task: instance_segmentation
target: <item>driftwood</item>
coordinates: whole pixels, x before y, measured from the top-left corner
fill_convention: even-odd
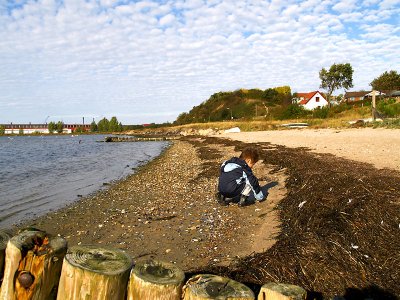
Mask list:
[[[264,284],[261,288],[258,298],[258,300],[304,300],[307,296],[307,291],[302,288],[298,286],[289,284],[278,283],[274,283],[270,283]]]
[[[208,274],[201,275],[196,275],[189,279],[183,289],[184,300],[195,300],[218,299],[223,299],[248,300],[255,299],[255,296],[251,289],[244,285],[231,279],[214,275]]]
[[[67,244],[65,240],[59,237],[52,237],[44,232],[34,229],[23,231],[9,240],[7,244],[5,263],[4,278],[0,295],[0,299],[4,300],[19,299],[54,299],[57,288],[62,265],[62,261],[67,249]]]
[[[125,299],[127,285],[132,264],[132,260],[126,253],[121,250],[96,246],[73,246],[68,251],[64,259],[57,297],[58,300],[99,299],[105,299],[109,300],[116,299]]]
[[[172,264],[159,261],[149,260],[149,261],[138,263],[131,272],[130,280],[128,286],[128,300],[151,300],[155,299],[162,300],[177,300],[181,299],[182,289],[185,276],[183,271]]]

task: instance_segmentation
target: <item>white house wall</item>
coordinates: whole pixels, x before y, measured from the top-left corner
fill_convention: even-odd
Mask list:
[[[317,93],[306,103],[308,104],[303,105],[304,108],[308,110],[312,110],[319,107],[323,107],[328,105],[328,103],[322,95],[318,93]],[[316,98],[319,97],[319,102],[316,101]]]

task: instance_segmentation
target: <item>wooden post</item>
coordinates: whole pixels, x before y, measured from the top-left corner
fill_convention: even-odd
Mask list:
[[[183,289],[183,300],[195,300],[218,299],[223,299],[248,300],[255,299],[254,294],[251,289],[244,285],[240,283],[227,278],[209,274],[203,274],[197,275],[189,279]]]
[[[5,250],[8,242],[11,236],[6,232],[4,231],[0,231],[0,282],[2,281],[4,272],[5,253]]]
[[[180,300],[185,276],[184,272],[174,265],[169,263],[151,260],[144,262],[138,263],[131,272],[130,280],[128,286],[128,292],[127,299],[130,300]]]
[[[73,246],[68,251],[64,259],[58,291],[57,300],[84,300],[88,299],[95,300],[105,299],[110,300],[125,299],[127,286],[129,275],[132,265],[132,260],[123,250],[94,246]]]
[[[307,296],[307,291],[300,287],[295,285],[279,283],[275,283],[271,282],[266,284],[262,286],[259,294],[257,300],[305,300]]]
[[[55,299],[58,283],[62,265],[62,261],[67,249],[67,243],[63,238],[55,237],[54,238],[42,231],[34,229],[29,229],[22,232],[8,241],[6,251],[4,278],[0,295],[0,300],[25,299]]]
[[[376,119],[376,92],[374,89],[372,92],[372,118],[374,122]]]

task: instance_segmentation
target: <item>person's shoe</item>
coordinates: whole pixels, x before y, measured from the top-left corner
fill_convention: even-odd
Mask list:
[[[215,196],[217,200],[220,205],[225,206],[229,205],[229,202],[225,200],[227,199],[227,198],[223,196],[220,192],[217,192],[215,195]]]
[[[246,199],[247,201],[248,196],[242,195],[241,194],[240,199],[238,203],[238,206],[242,207],[246,205],[247,204]]]

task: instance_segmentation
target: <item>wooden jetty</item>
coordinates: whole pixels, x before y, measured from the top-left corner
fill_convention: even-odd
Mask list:
[[[178,136],[166,136],[158,137],[160,136],[138,137],[131,137],[107,136],[109,137],[105,137],[105,142],[133,142],[152,141],[160,141],[175,140],[181,138]]]

